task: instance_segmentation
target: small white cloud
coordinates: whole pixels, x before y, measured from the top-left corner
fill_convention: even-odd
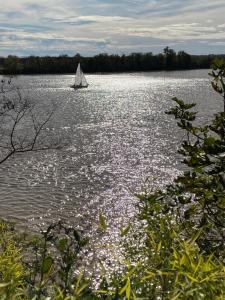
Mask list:
[[[104,16],[98,15],[94,15],[92,16],[82,16],[78,17],[78,20],[91,21],[103,23],[106,22],[113,22],[128,21],[132,21],[133,19],[128,17],[114,16]]]
[[[218,25],[218,28],[225,28],[225,23],[223,24]]]

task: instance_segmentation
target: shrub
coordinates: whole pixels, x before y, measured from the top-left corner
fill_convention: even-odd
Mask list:
[[[21,257],[21,250],[16,244],[14,240],[14,236],[11,225],[6,223],[2,221],[0,224],[0,295],[1,299],[22,299],[23,291],[23,282],[24,278],[25,270],[22,264]]]

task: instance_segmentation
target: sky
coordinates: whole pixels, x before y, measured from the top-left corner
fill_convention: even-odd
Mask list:
[[[192,54],[218,54],[225,53],[225,0],[37,0],[1,0],[0,21],[0,56],[15,55],[21,56],[38,55],[59,55],[66,54],[74,56],[77,52],[84,56],[90,56],[101,53],[118,54],[126,54],[134,52],[147,52],[160,53],[167,45],[177,51],[182,50]]]

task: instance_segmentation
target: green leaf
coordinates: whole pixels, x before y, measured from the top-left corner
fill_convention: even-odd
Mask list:
[[[80,288],[76,290],[76,294],[78,295],[82,294],[80,293],[89,286],[89,283],[84,283],[79,287]]]
[[[210,146],[211,146],[215,143],[216,139],[213,137],[207,137],[207,139],[206,137],[204,141],[205,145]]]
[[[130,279],[128,276],[126,283],[122,289],[120,290],[119,294],[122,295],[125,291],[126,295],[126,299],[130,300],[128,299],[130,299],[131,290],[131,286]]]
[[[5,287],[10,285],[10,283],[0,283],[0,288],[5,288]]]
[[[107,229],[107,225],[105,216],[101,213],[99,215],[99,227],[101,230],[106,231]]]
[[[189,278],[192,282],[199,283],[199,281],[188,273],[184,273],[183,275]]]
[[[131,225],[129,222],[128,226],[121,230],[120,236],[122,237],[126,236],[129,231],[131,227]]]
[[[49,256],[47,257],[46,257],[42,265],[42,272],[44,273],[48,273],[51,268],[53,264],[53,258]]]
[[[67,245],[68,240],[66,238],[64,239],[59,240],[57,248],[62,252],[64,251]]]

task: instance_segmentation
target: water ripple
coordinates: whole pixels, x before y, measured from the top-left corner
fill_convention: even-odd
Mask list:
[[[141,73],[129,74],[99,75],[88,75],[87,79],[90,84],[88,89],[75,91],[68,88],[73,80],[73,75],[18,76],[15,83],[21,86],[23,94],[40,104],[47,106],[54,102],[57,106],[57,110],[52,127],[57,132],[69,139],[69,144],[61,151],[50,151],[42,153],[32,153],[15,157],[1,166],[0,173],[1,192],[0,197],[0,216],[15,218],[35,229],[35,226],[60,219],[84,229],[89,230],[94,228],[100,211],[106,215],[111,229],[111,235],[116,234],[121,223],[129,219],[134,214],[135,194],[153,185],[161,186],[170,181],[180,172],[181,168],[176,151],[183,134],[177,128],[173,119],[163,113],[171,106],[171,97],[175,96],[191,101],[197,102],[201,118],[207,121],[213,113],[221,108],[221,103],[211,91],[206,69],[199,71]]]

